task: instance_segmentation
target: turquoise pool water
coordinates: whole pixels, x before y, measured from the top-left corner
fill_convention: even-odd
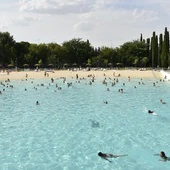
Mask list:
[[[66,83],[63,83],[63,79],[54,80],[53,84],[50,79],[40,80],[16,81],[9,82],[14,86],[13,88],[0,86],[1,93],[0,98],[0,169],[5,170],[106,170],[110,169],[119,170],[169,170],[170,162],[161,162],[159,156],[153,156],[163,150],[170,158],[170,86],[170,82],[162,82],[155,80],[148,80],[132,79],[129,83],[127,79],[119,79],[119,83],[111,87],[112,80],[107,79],[107,86],[102,84],[102,80],[98,79],[91,85],[89,85],[89,79],[82,80],[78,84],[74,78],[66,81],[72,82],[72,86],[68,88]],[[112,164],[96,155],[100,151],[104,153],[123,154],[128,154],[128,156],[114,159],[112,157]],[[153,116],[147,113],[147,109],[154,110],[158,116]],[[161,104],[159,99],[163,99],[168,104]],[[123,87],[124,93],[117,92]],[[56,84],[63,89],[58,91]],[[103,104],[106,99],[109,104]],[[36,101],[39,101],[40,105],[36,105]],[[152,86],[155,81],[157,86]],[[111,91],[106,91],[108,87]]]

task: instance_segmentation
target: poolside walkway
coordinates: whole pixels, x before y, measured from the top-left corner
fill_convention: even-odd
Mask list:
[[[164,80],[169,81],[170,81],[170,73],[163,70],[160,71],[160,72],[162,75],[164,79]]]

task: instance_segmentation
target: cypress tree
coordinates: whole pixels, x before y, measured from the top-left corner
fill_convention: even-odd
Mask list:
[[[166,66],[166,58],[165,54],[166,56],[165,45],[165,38],[163,41],[162,51],[161,58],[161,66],[164,67]],[[165,36],[164,35],[164,37],[165,37]]]
[[[167,54],[167,67],[169,67],[170,63],[170,56],[169,53],[170,55],[169,51],[170,53],[169,48],[170,47],[169,40],[169,31],[166,32],[167,46],[167,52],[166,50]]]
[[[162,61],[161,59],[162,64],[163,65],[161,66],[166,68],[168,66],[168,62],[169,48],[169,32],[167,31],[167,27],[165,27],[164,40],[163,42],[162,53],[161,57]]]
[[[143,41],[143,37],[141,32],[140,41],[141,43]]]
[[[153,34],[153,35],[151,39],[151,48],[152,62],[152,67],[155,67],[156,65],[155,60],[156,62],[156,35],[154,31]]]
[[[155,41],[155,66],[158,66],[158,36],[156,34]]]
[[[150,66],[152,62],[150,61],[152,61],[151,57],[150,44],[150,38],[147,38],[146,40],[147,46],[147,50],[146,55],[149,59],[149,63],[148,61],[149,66]]]
[[[163,35],[161,33],[159,36],[159,41],[158,54],[158,64],[161,68],[162,67],[161,58],[162,51],[163,39]]]
[[[167,27],[165,28],[166,32],[166,42],[167,40],[166,45],[166,50],[168,56],[169,53],[169,31],[167,31]]]

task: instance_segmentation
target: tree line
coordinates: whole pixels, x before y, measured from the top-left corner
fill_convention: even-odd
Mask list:
[[[116,48],[103,46],[101,47],[93,47],[89,41],[89,40],[84,41],[80,38],[74,38],[68,41],[64,41],[62,45],[55,43],[41,44],[37,44],[26,42],[16,42],[13,37],[9,32],[0,32],[0,67],[6,68],[7,67],[19,67],[17,68],[29,67],[34,68],[35,66],[44,67],[51,67],[60,68],[72,66],[77,67],[110,67],[114,66],[125,67],[150,67],[154,68],[158,67],[167,68],[170,64],[169,36],[169,32],[165,26],[165,30],[164,34],[157,35],[154,31],[151,38],[143,39],[142,33],[139,39],[128,42],[125,42],[122,46]]]

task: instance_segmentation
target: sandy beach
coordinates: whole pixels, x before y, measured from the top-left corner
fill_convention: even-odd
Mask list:
[[[6,73],[8,72],[0,72],[0,80],[8,80],[6,79],[15,80],[19,80],[29,78],[39,79],[46,78],[57,78],[64,77],[71,78],[71,77],[75,78],[77,73],[79,78],[87,77],[90,75],[95,75],[96,78],[102,78],[104,75],[111,78],[115,77],[119,77],[128,78],[128,77],[133,78],[141,78],[158,79],[162,79],[163,77],[163,76],[160,71],[148,70],[143,71],[137,70],[92,70],[88,71],[84,70],[73,71],[65,70],[56,70],[53,72],[47,72],[47,75],[49,76],[44,76],[45,71],[24,71],[16,72],[18,71],[13,71],[8,74]],[[25,76],[28,75],[28,77]]]

